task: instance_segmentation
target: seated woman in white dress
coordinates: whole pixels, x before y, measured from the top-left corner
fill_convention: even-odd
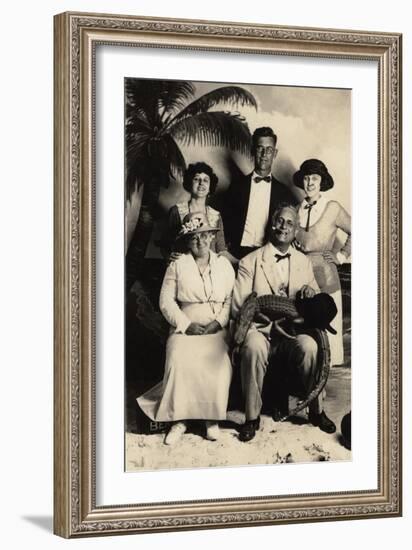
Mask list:
[[[337,334],[328,334],[330,344],[331,360],[331,365],[341,365],[344,361],[342,322],[342,298],[340,280],[336,266],[349,261],[351,250],[351,218],[338,201],[327,199],[326,192],[334,186],[334,181],[325,164],[317,159],[308,159],[303,162],[300,168],[293,176],[294,184],[305,191],[305,197],[299,207],[299,227],[296,237],[297,247],[310,257],[316,280],[321,291],[330,294],[335,301],[338,311],[337,315],[331,325]],[[345,243],[338,251],[334,250],[338,228],[347,234]]]
[[[148,417],[154,420],[173,423],[165,439],[165,444],[174,444],[186,430],[186,420],[204,420],[206,425],[206,437],[211,440],[218,440],[219,432],[218,421],[226,419],[227,405],[232,372],[231,362],[228,353],[228,337],[226,329],[228,322],[235,276],[233,268],[227,259],[211,251],[210,246],[218,228],[210,226],[204,213],[189,213],[184,219],[178,238],[184,242],[188,251],[169,265],[164,277],[159,300],[160,310],[170,325],[170,333],[166,347],[166,362],[163,380],[153,388],[137,399],[139,405]]]

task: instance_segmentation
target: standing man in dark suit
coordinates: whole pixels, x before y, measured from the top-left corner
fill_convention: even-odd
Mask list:
[[[297,204],[297,200],[289,189],[275,178],[271,173],[273,162],[277,154],[277,137],[271,128],[267,127],[256,128],[252,138],[252,154],[254,158],[254,169],[252,173],[232,181],[226,195],[222,213],[226,238],[230,253],[238,259],[242,258],[247,254],[262,246],[267,241],[267,225],[277,205],[284,202]]]

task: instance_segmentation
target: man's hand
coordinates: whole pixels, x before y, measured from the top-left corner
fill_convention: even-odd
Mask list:
[[[211,322],[204,327],[204,333],[202,334],[213,334],[219,332],[222,328],[219,322],[215,320]]]
[[[301,298],[312,298],[314,295],[315,297],[316,292],[313,288],[308,285],[305,285],[301,288],[300,293]]]
[[[201,325],[198,323],[191,323],[186,330],[186,334],[189,335],[203,335],[205,332],[205,327]]]
[[[287,332],[281,325],[282,322],[286,320],[286,318],[282,318],[282,319],[275,320],[273,323],[272,329],[272,333],[275,332],[289,339],[296,340],[296,336]]]
[[[264,325],[267,325],[271,323],[271,320],[267,316],[262,313],[258,312],[255,316],[254,318],[254,322],[260,323]]]

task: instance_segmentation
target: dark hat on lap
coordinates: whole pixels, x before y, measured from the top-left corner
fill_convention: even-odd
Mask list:
[[[336,334],[336,331],[330,324],[337,314],[337,307],[333,298],[328,293],[320,293],[310,298],[302,298],[296,301],[296,307],[299,313],[304,319],[307,326],[312,328],[316,328],[329,331],[332,334]]]
[[[326,191],[330,189],[334,186],[334,182],[332,176],[330,175],[326,166],[323,162],[317,159],[308,159],[303,162],[299,170],[294,174],[293,179],[294,184],[298,187],[304,189],[303,180],[304,176],[312,174],[317,174],[321,176],[322,180],[321,179],[320,191]]]

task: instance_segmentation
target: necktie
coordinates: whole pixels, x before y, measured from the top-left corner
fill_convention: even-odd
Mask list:
[[[270,175],[265,177],[258,176],[254,176],[253,180],[255,183],[259,183],[261,181],[269,182],[271,181],[271,177]]]
[[[317,201],[314,201],[314,202],[310,204],[308,203],[304,208],[308,210],[308,214],[307,219],[305,230],[307,232],[309,231],[310,219],[311,210],[317,203]]]
[[[290,257],[290,253],[287,253],[283,255],[279,254],[275,254],[276,262],[278,262],[284,259],[286,259]]]

